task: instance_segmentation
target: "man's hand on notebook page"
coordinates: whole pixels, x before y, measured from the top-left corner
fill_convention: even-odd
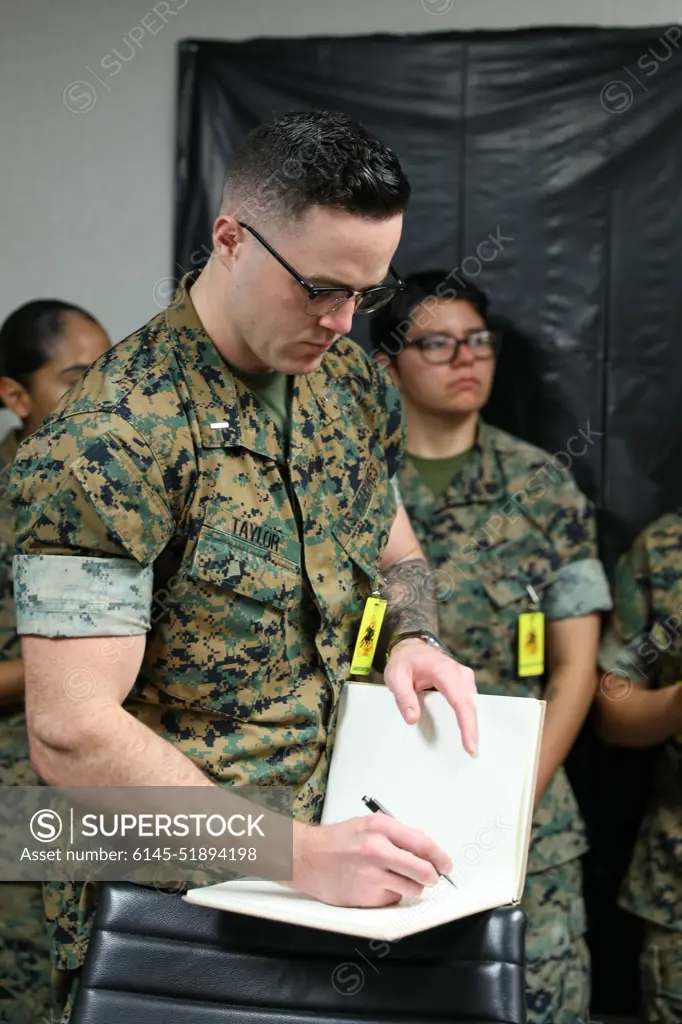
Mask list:
[[[475,675],[472,669],[459,663],[447,654],[423,640],[411,638],[402,640],[394,646],[384,669],[383,678],[385,685],[393,694],[404,720],[410,725],[419,721],[420,709],[417,694],[424,691],[435,689],[440,691],[454,710],[458,721],[465,750],[473,756],[477,756],[477,722],[474,698],[476,693]]]
[[[316,826],[294,823],[293,879],[285,884],[333,906],[376,907],[398,903],[403,897],[412,898],[420,895],[425,886],[433,886],[439,883],[438,871],[449,872],[452,868],[451,859],[426,834],[384,814],[379,813],[369,816],[365,815],[332,825]]]
[[[476,757],[477,735],[474,695],[476,691],[474,673],[466,666],[459,664],[438,638],[439,598],[435,575],[418,541],[405,508],[401,506],[397,511],[381,562],[382,583],[380,589],[381,597],[387,602],[377,653],[377,665],[382,664],[385,683],[394,695],[403,718],[409,724],[417,723],[420,713],[419,703],[415,696],[421,691],[435,689],[441,691],[456,713],[465,751]]]

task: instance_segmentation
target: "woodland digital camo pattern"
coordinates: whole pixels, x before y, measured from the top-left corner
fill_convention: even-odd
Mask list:
[[[528,1021],[534,1024],[587,1024],[591,993],[589,951],[584,935],[586,931],[586,915],[582,892],[582,871],[580,859],[576,859],[527,876],[522,903],[526,918],[526,996]]]
[[[41,1021],[50,1011],[50,959],[40,883],[0,882],[0,1024],[31,1024]],[[12,431],[0,445],[0,661],[21,659],[20,639],[17,633],[12,574],[15,535],[14,518],[8,495],[9,471],[18,446]],[[22,699],[14,704],[0,707],[0,786],[36,786],[39,781],[31,766],[23,704]]]
[[[0,660],[13,660],[21,657],[21,642],[17,632],[16,615],[13,592],[12,567],[15,539],[15,530],[14,515],[9,498],[9,479],[11,468],[19,445],[13,431],[6,436],[0,445]],[[12,712],[17,712],[21,708],[15,707]]]
[[[527,586],[532,586],[547,620],[560,619],[611,609],[608,583],[597,553],[594,510],[568,473],[554,467],[548,454],[481,421],[474,450],[445,492],[435,497],[409,461],[399,475],[400,491],[413,527],[435,571],[433,578],[439,603],[440,636],[461,662],[473,668],[479,693],[542,697],[547,677],[518,677],[517,626],[519,614],[533,609]],[[523,905],[529,908],[526,934],[528,1018],[534,1024],[581,1024],[589,1008],[589,957],[582,936],[586,929],[579,858],[587,849],[586,829],[564,769],[560,767],[547,787],[534,815]]]
[[[642,999],[647,1021],[654,1021],[658,1024],[680,1024],[682,1020],[682,945],[679,931],[646,921],[640,961]]]
[[[50,955],[43,904],[41,883],[21,882],[1,882],[0,887],[0,1024],[42,1024],[43,1019],[49,1021],[52,1000]]]
[[[614,578],[614,611],[600,649],[600,665],[603,670],[652,688],[662,688],[682,681],[682,510],[677,510],[650,524],[636,539],[630,550],[619,559]],[[656,759],[650,800],[640,827],[630,866],[620,893],[619,905],[656,926],[649,929],[642,956],[645,997],[649,1005],[671,1001],[665,1013],[651,1019],[682,1021],[682,741],[674,737],[661,745]]]
[[[125,636],[150,630],[141,672],[124,707],[180,750],[217,783],[293,786],[295,817],[315,823],[321,814],[338,697],[349,668],[364,601],[379,580],[380,563],[396,511],[395,491],[388,481],[400,464],[405,439],[400,398],[388,377],[349,339],[339,339],[317,372],[294,379],[288,461],[284,456],[284,439],[247,387],[230,373],[202,328],[188,296],[189,275],[170,308],[100,358],[43,426],[38,443],[30,438],[19,450],[11,482],[17,519],[19,629],[54,636],[111,635],[102,661],[115,664],[117,646]],[[82,961],[89,909],[52,899],[50,907],[60,966],[75,967]],[[63,568],[81,576],[65,594]],[[127,593],[136,610],[125,617],[121,599]],[[25,556],[46,556],[34,564]],[[115,601],[108,602],[113,580]]]

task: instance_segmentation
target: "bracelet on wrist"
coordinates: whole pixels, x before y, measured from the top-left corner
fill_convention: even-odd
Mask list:
[[[415,630],[396,631],[389,642],[386,653],[386,660],[387,662],[393,649],[399,642],[408,639],[421,639],[452,658],[452,654],[448,649],[432,631],[417,629]]]

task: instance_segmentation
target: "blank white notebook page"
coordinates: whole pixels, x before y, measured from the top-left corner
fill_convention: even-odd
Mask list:
[[[382,685],[350,683],[345,685],[321,824],[331,824],[370,812],[361,801],[364,794],[378,799],[394,817],[429,834],[452,858],[454,866],[451,874],[463,896],[468,891],[509,891],[509,899],[516,897],[528,829],[527,807],[535,766],[543,704],[531,698],[476,695],[479,735],[479,757],[473,758],[464,750],[456,716],[441,693],[432,690],[421,696],[422,716],[417,726],[404,723],[390,691]]]

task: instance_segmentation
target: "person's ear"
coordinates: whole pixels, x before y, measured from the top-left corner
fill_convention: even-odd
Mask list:
[[[5,407],[20,419],[25,420],[29,417],[32,406],[32,401],[29,393],[24,386],[12,378],[8,377],[0,377],[0,399]]]
[[[396,387],[402,392],[400,380],[400,374],[398,368],[397,359],[389,359],[386,369]]]
[[[227,267],[232,265],[240,245],[246,236],[246,232],[232,215],[220,214],[215,221],[212,234],[213,248],[212,258],[217,260]]]
[[[370,354],[370,358],[374,364],[380,367],[388,373],[396,387],[400,390],[400,379],[397,364],[397,358],[390,358],[386,351],[380,348],[374,348]]]

